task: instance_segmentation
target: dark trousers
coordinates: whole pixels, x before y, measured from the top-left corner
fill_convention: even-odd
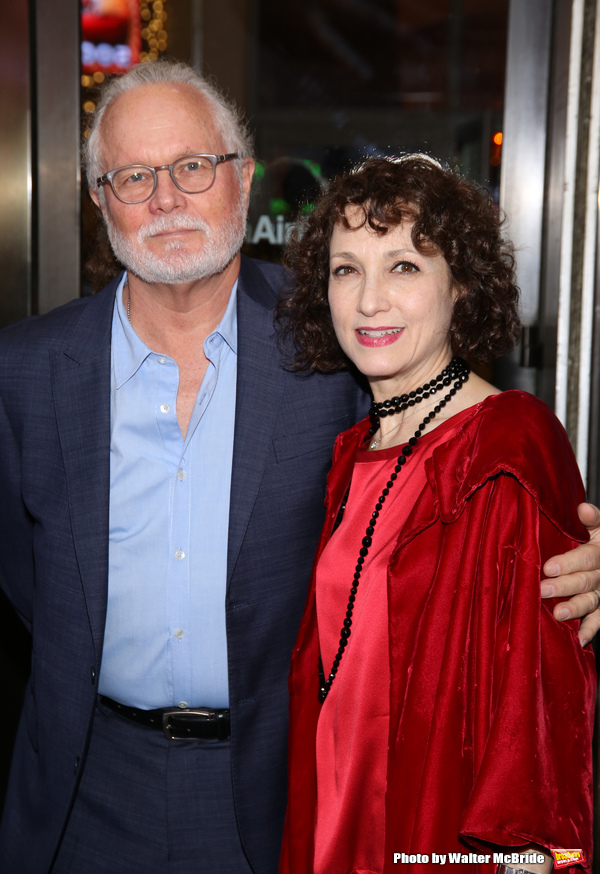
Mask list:
[[[95,716],[89,752],[73,809],[51,874],[120,874],[215,874],[248,874],[252,871],[242,849],[236,823],[232,792],[229,742],[191,742],[169,741],[159,731],[135,725],[98,704]]]

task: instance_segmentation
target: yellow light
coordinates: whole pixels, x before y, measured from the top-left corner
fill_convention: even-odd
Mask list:
[[[503,140],[503,135],[501,131],[495,132],[492,138],[494,144],[499,146],[502,144]]]
[[[90,113],[94,112],[96,108],[95,102],[91,101],[85,101],[83,105],[83,108],[85,112]]]
[[[103,82],[105,78],[105,74],[101,71],[97,71],[93,74],[93,78],[96,83],[101,83]]]
[[[92,84],[92,80],[93,81],[91,77],[87,75],[82,75],[81,78],[81,84],[84,88],[88,87]]]

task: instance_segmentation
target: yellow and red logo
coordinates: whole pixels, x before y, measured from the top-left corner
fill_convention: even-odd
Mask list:
[[[579,864],[585,865],[585,858],[581,849],[557,849],[551,851],[554,858],[554,866],[556,869]]]

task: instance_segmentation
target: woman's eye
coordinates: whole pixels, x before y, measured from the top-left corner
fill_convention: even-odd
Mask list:
[[[341,265],[333,270],[333,276],[345,276],[351,274],[355,272],[355,270],[352,266],[348,265]]]
[[[394,265],[393,271],[398,272],[403,274],[407,274],[419,272],[417,265],[409,261],[401,261]]]

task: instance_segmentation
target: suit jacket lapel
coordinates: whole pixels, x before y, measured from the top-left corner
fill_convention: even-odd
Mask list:
[[[67,481],[71,529],[93,637],[98,656],[101,652],[106,611],[108,580],[109,495],[110,477],[110,381],[111,331],[114,296],[118,280],[88,303],[63,349],[51,352],[51,375],[54,405]]]
[[[250,261],[243,258],[238,287],[238,362],[235,423],[228,550],[228,586],[231,578],[261,481],[271,446],[271,437],[276,418],[285,375],[281,365],[281,357],[274,337],[273,306],[278,294],[268,282],[258,267]]]

